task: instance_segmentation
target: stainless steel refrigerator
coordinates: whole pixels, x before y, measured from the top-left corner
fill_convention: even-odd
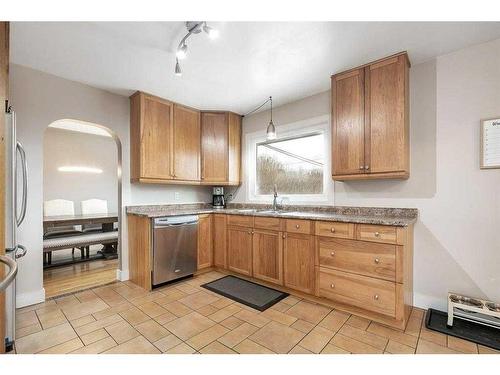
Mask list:
[[[6,198],[5,207],[6,211],[5,216],[6,227],[5,232],[6,255],[10,257],[15,261],[22,257],[26,254],[27,250],[23,245],[19,244],[17,239],[18,229],[22,224],[25,218],[27,202],[28,171],[25,152],[21,143],[17,140],[16,129],[16,115],[12,108],[7,105],[5,116],[6,116],[5,141],[5,200]],[[10,350],[15,339],[16,286],[15,278],[6,290],[6,335],[5,342],[7,350]]]

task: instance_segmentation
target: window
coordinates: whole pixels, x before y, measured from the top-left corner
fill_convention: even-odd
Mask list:
[[[262,195],[273,194],[275,184],[280,194],[323,194],[323,188],[324,156],[323,148],[324,140],[324,134],[322,132],[286,139],[280,139],[268,142],[264,142],[256,144],[256,195]]]
[[[277,126],[278,139],[270,141],[265,140],[265,129],[256,133],[246,134],[246,146],[247,186],[247,197],[249,201],[270,202],[276,185],[279,197],[284,198],[291,203],[305,203],[312,202],[333,203],[333,184],[329,176],[330,162],[329,147],[329,119],[327,115],[292,124]]]

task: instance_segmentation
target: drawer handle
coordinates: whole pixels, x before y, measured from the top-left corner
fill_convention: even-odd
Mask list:
[[[299,223],[298,225],[297,223],[295,226],[296,229],[299,229],[300,227]]]
[[[375,294],[377,295],[374,295],[374,299],[377,300],[379,300],[379,295]]]
[[[333,256],[335,255],[335,252],[332,251],[330,255]]]
[[[331,229],[332,234],[333,233],[335,232],[335,228],[333,226]]]
[[[379,264],[380,262],[379,258],[375,258],[374,261],[376,264]]]
[[[333,288],[331,289],[335,288],[335,284],[332,283],[330,286],[330,288]]]
[[[374,234],[376,237],[380,237],[380,233],[379,232],[375,232]]]

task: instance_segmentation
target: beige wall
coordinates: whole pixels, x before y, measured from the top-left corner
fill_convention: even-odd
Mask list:
[[[52,128],[46,128],[44,135],[43,162],[43,197],[44,201],[55,199],[64,199],[74,201],[75,213],[81,213],[80,202],[92,198],[107,200],[108,212],[118,212],[118,204],[117,147],[114,138]],[[57,169],[62,166],[82,166],[102,169],[102,173],[62,172]]]
[[[29,180],[28,208],[26,218],[19,231],[19,242],[27,246],[28,254],[19,261],[19,270],[17,282],[17,293],[18,307],[42,301],[44,297],[42,263],[42,213],[43,191],[43,134],[49,124],[59,119],[71,119],[89,122],[109,128],[118,136],[122,145],[123,169],[123,184],[122,189],[123,203],[121,211],[124,218],[124,205],[147,203],[190,202],[208,202],[211,197],[208,187],[163,186],[159,185],[146,186],[130,183],[129,166],[129,102],[128,98],[114,94],[82,84],[17,65],[11,65],[10,76],[10,99],[17,113],[18,137],[25,146],[30,175]],[[122,277],[128,278],[128,258],[126,219],[122,225],[121,244],[123,262],[122,267]],[[179,192],[179,200],[174,200],[174,192]]]
[[[367,181],[335,182],[334,205],[402,207],[415,207],[419,209],[419,219],[415,226],[414,287],[414,302],[417,306],[445,308],[447,291],[453,291],[500,301],[500,170],[483,171],[479,169],[479,122],[481,118],[500,116],[500,70],[498,66],[500,55],[500,39],[492,42],[471,47],[412,67],[410,76],[411,126],[411,175],[408,181]],[[277,108],[274,114],[275,124],[284,124],[330,113],[330,93],[326,92]],[[260,128],[264,132],[269,113],[263,112],[244,119],[244,133],[255,131]],[[245,201],[247,192],[241,188],[236,197],[236,201]]]

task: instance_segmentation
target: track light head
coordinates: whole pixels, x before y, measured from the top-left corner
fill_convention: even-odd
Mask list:
[[[186,58],[187,54],[187,45],[184,43],[177,49],[176,54],[177,59],[183,60],[182,59]]]
[[[176,76],[180,76],[182,75],[182,71],[178,60],[176,60],[175,70],[175,74]]]
[[[210,39],[216,39],[219,35],[219,31],[206,25],[206,22],[205,25],[204,24],[203,29]]]

